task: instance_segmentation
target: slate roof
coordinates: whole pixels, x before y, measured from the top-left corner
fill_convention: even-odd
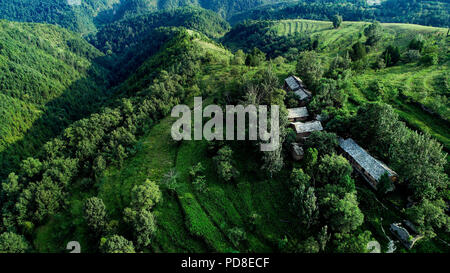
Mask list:
[[[296,76],[291,76],[287,78],[286,77],[285,82],[290,90],[294,92],[300,100],[304,100],[312,96],[311,92],[307,90],[301,79]]]
[[[295,127],[297,134],[314,132],[315,131],[322,131],[323,129],[322,125],[320,121],[312,121],[310,122],[296,122],[292,123]]]
[[[306,107],[301,107],[297,108],[293,108],[287,109],[288,111],[288,119],[305,118],[309,116],[309,115],[308,111]]]
[[[298,77],[294,76],[291,76],[287,78],[286,77],[285,82],[290,89],[290,90],[294,91],[298,90],[301,86],[301,81]]]
[[[374,158],[366,151],[361,147],[351,138],[345,140],[340,137],[339,142],[340,147],[349,155],[373,178],[378,181],[379,181],[386,172],[389,176],[389,177],[398,175],[394,171],[387,167],[385,164]]]

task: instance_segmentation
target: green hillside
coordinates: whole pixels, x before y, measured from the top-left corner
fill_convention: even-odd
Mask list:
[[[103,54],[78,36],[58,27],[48,25],[17,23],[0,20],[0,86],[1,106],[0,111],[3,117],[0,121],[0,142],[1,172],[2,176],[6,174],[25,156],[35,153],[49,138],[53,137],[69,124],[96,109],[98,103],[102,102],[107,94],[106,88],[108,72],[99,62]]]
[[[161,10],[168,10],[181,7],[192,6],[199,7],[211,10],[215,12],[224,18],[226,18],[237,12],[253,8],[262,4],[269,3],[280,2],[280,0],[247,0],[243,1],[227,0],[127,0],[125,1],[115,0],[42,0],[38,1],[32,0],[0,0],[0,19],[5,19],[14,21],[47,23],[54,24],[85,34],[95,32],[99,26],[123,19]]]
[[[416,61],[400,61],[397,65],[380,70],[372,69],[357,69],[348,76],[349,85],[347,91],[353,101],[361,103],[370,99],[369,85],[376,81],[382,84],[385,92],[396,95],[387,98],[387,102],[393,105],[397,110],[402,118],[413,128],[430,134],[446,146],[446,150],[450,149],[450,133],[447,119],[450,115],[448,102],[449,62],[449,47],[447,33],[447,29],[407,24],[383,23],[381,33],[380,42],[367,53],[366,62],[363,66],[370,67],[369,59],[373,60],[379,57],[387,46],[392,45],[398,46],[404,55],[408,50],[408,45],[416,36],[421,35],[430,41],[430,46],[439,53],[439,63],[432,65],[421,65]],[[334,29],[331,22],[297,19],[293,20],[270,21],[243,23],[236,25],[223,39],[224,44],[234,50],[241,48],[249,52],[253,47],[258,47],[273,58],[280,55],[293,60],[300,50],[313,47],[313,41],[317,41],[317,49],[325,65],[329,65],[337,55],[343,56],[359,41],[365,43],[364,29],[370,24],[363,22],[343,22],[339,29]],[[422,105],[431,111],[422,110]],[[285,46],[293,44],[291,48]]]
[[[126,19],[104,26],[94,35],[88,38],[93,45],[106,53],[109,51],[113,53],[121,53],[126,49],[130,47],[134,47],[139,44],[145,45],[151,37],[154,29],[160,27],[183,27],[201,32],[210,37],[216,38],[224,35],[229,29],[228,23],[222,18],[214,12],[202,9],[194,8],[181,8],[168,11],[155,12]]]
[[[448,27],[450,17],[448,1],[442,0],[426,1],[404,0],[390,0],[382,1],[377,5],[371,5],[366,1],[345,0],[341,1],[334,1],[330,0],[320,1],[299,0],[299,1],[277,3],[275,4],[256,7],[233,15],[229,20],[233,25],[246,20],[273,20],[294,19],[329,20],[333,15],[338,14],[342,16],[345,21],[371,21],[376,20],[388,23],[403,23],[416,24],[441,27]]]
[[[66,252],[67,241],[79,241],[83,253],[152,252],[275,253],[366,253],[368,241],[380,242],[382,252],[394,251],[449,253],[450,219],[447,214],[449,198],[449,163],[450,135],[448,98],[450,89],[450,37],[447,29],[408,24],[345,21],[336,23],[287,17],[282,20],[246,21],[230,27],[224,19],[240,11],[277,1],[136,0],[124,1],[86,1],[80,6],[56,6],[64,16],[64,26],[88,35],[74,33],[57,26],[0,20],[0,112],[3,118],[0,123],[0,252]],[[170,131],[176,119],[170,116],[175,105],[185,104],[193,110],[193,98],[203,97],[203,107],[213,104],[225,109],[227,105],[278,105],[280,109],[280,146],[275,151],[261,152],[259,145],[264,141],[190,140],[174,141]],[[287,108],[300,107],[300,102],[295,95],[282,89],[284,80],[292,74],[300,76],[313,95],[307,106],[311,119],[320,119],[324,129],[301,140],[289,124]],[[352,138],[363,148],[398,174],[395,182],[383,174],[375,191],[353,168],[351,160],[344,157],[338,145],[339,137]],[[411,250],[391,240],[390,224],[409,219],[424,237]],[[48,1],[31,4],[50,13],[42,15],[22,14],[18,2],[0,0],[0,4],[15,3],[6,11],[18,18],[58,23]],[[292,6],[296,11],[301,3],[261,7],[269,17]],[[299,162],[292,159],[293,143],[302,145],[304,156]],[[318,4],[314,2],[310,11],[317,20],[329,15],[326,10],[317,15]],[[339,1],[339,8],[355,7],[359,1]],[[444,2],[432,1],[423,10],[445,6]],[[429,24],[445,19],[446,13],[436,13]],[[328,7],[334,7],[335,1],[320,1]],[[76,13],[80,25],[72,25]],[[12,248],[11,240],[22,242]],[[178,8],[190,4],[198,7]]]

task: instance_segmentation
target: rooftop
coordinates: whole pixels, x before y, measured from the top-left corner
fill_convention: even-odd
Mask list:
[[[386,173],[391,177],[397,175],[394,171],[387,167],[385,164],[374,158],[354,141],[354,140],[350,138],[346,140],[340,138],[339,143],[340,147],[348,154],[372,177],[378,181],[380,180],[382,176]]]
[[[289,88],[293,91],[295,91],[301,87],[301,81],[298,77],[294,76],[291,76],[287,78],[286,77],[285,81]]]
[[[306,107],[301,107],[297,108],[293,108],[287,109],[288,111],[288,119],[292,119],[308,117],[309,115],[308,111]]]
[[[292,123],[295,127],[295,129],[298,134],[303,133],[308,133],[316,131],[322,131],[323,129],[322,125],[320,121],[312,121],[310,122],[296,122]]]

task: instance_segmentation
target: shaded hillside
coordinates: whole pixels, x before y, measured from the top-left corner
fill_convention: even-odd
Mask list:
[[[73,121],[83,117],[96,108],[96,103],[102,102],[107,94],[106,88],[108,72],[99,62],[103,54],[78,36],[58,27],[47,25],[24,23],[17,23],[0,20],[0,111],[2,115],[0,122],[0,140],[1,174],[3,175],[22,158],[37,151],[43,143],[60,131]]]
[[[151,31],[159,27],[168,27],[172,26],[177,27],[181,26],[201,32],[210,37],[217,37],[221,36],[230,29],[228,23],[214,12],[202,9],[192,8],[183,8],[167,11],[155,12],[126,19],[104,26],[94,35],[88,38],[93,45],[104,52],[117,53],[121,53],[128,48],[141,44],[151,36]]]
[[[65,28],[75,31],[83,33],[94,31],[96,27],[93,19],[101,12],[107,10],[112,9],[120,0],[47,0],[42,0],[38,1],[32,0],[0,0],[0,18],[14,21],[47,23],[59,25]]]
[[[205,8],[216,12],[225,19],[232,14],[252,8],[265,3],[269,3],[278,2],[278,0],[172,0],[65,0],[0,0],[0,19],[6,19],[15,21],[32,22],[37,22],[55,24],[84,34],[96,31],[99,26],[123,19],[151,12],[189,6],[193,6]]]

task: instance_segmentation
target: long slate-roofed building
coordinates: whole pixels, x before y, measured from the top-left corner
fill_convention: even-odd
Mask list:
[[[339,146],[344,151],[344,155],[357,170],[374,189],[378,189],[378,184],[384,174],[387,174],[393,183],[398,179],[398,175],[392,170],[383,163],[373,157],[366,151],[361,147],[351,138],[345,140],[341,137],[339,140]]]

